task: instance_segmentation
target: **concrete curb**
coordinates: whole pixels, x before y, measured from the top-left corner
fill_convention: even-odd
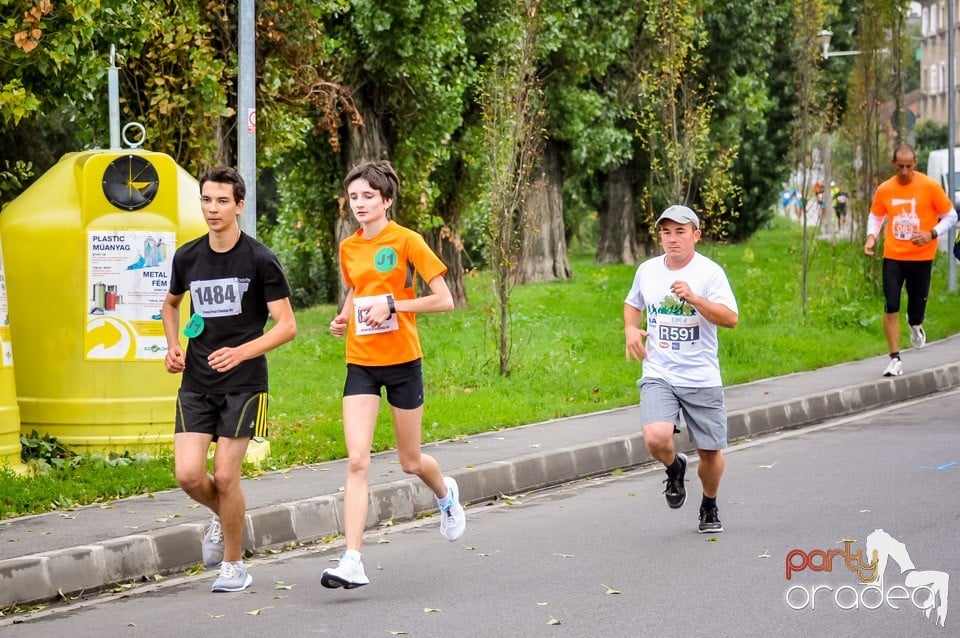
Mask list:
[[[200,547],[205,526],[195,522],[85,545],[0,561],[0,608],[52,600],[60,596],[107,588],[119,583],[146,580],[157,574],[167,575],[180,572],[201,562]],[[576,446],[520,455],[508,461],[490,462],[449,473],[458,480],[463,503],[475,503],[505,495],[548,487],[651,462],[639,432],[634,435],[615,437]],[[728,437],[731,442],[783,430],[796,428],[939,392],[960,386],[960,363],[954,363],[900,377],[886,378],[785,401],[732,412],[728,415]],[[253,552],[284,548],[296,544],[306,544],[343,533],[342,494],[326,495],[247,511],[244,547]],[[437,510],[433,494],[417,478],[407,478],[371,486],[368,529],[390,520],[410,520],[420,514]]]

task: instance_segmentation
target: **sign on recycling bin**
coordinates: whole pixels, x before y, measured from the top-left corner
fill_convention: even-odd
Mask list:
[[[99,229],[88,233],[87,296],[85,304],[86,327],[84,339],[85,358],[89,360],[121,360],[126,361],[163,359],[167,348],[161,318],[161,308],[167,292],[176,239],[175,232]]]

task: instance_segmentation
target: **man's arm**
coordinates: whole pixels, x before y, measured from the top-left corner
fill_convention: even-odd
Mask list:
[[[630,305],[625,302],[623,312],[624,322],[625,344],[625,354],[628,361],[632,358],[638,361],[645,359],[647,355],[645,348],[644,341],[648,334],[647,332],[639,327],[643,317],[643,311]]]
[[[165,358],[165,366],[168,372],[175,373],[182,372],[185,366],[184,353],[179,341],[179,309],[185,293],[174,295],[168,292],[162,305],[161,312],[162,322],[167,345],[167,352]]]
[[[694,307],[703,318],[717,326],[735,328],[738,323],[738,313],[725,305],[711,301],[704,297],[694,294],[687,283],[683,281],[676,281],[671,286],[671,291],[679,298]]]
[[[244,361],[263,355],[277,347],[292,340],[296,336],[297,330],[295,317],[288,297],[266,303],[268,309],[275,323],[269,330],[259,337],[236,347],[221,347],[209,355],[208,362],[213,369],[219,372],[225,372],[235,367]]]

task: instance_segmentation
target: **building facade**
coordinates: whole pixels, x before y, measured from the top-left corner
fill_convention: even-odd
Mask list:
[[[954,21],[956,26],[960,20],[960,0],[926,0],[921,2],[920,32],[921,70],[919,119],[928,119],[943,125],[948,124],[948,63],[949,51],[948,46],[949,2],[954,2]],[[960,47],[960,42],[957,42],[960,31],[955,28],[955,61],[956,49]],[[957,68],[956,60],[954,66],[954,86],[956,86]]]

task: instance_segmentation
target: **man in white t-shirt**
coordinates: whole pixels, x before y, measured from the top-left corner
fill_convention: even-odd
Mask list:
[[[664,254],[639,265],[624,307],[626,358],[644,362],[639,382],[642,429],[646,447],[651,455],[666,466],[665,495],[669,507],[679,509],[687,499],[684,481],[688,457],[675,451],[673,435],[678,430],[681,412],[699,459],[698,475],[703,489],[699,527],[701,533],[723,532],[716,502],[724,464],[722,450],[726,445],[726,414],[718,357],[717,326],[733,328],[738,324],[737,303],[725,273],[719,265],[694,251],[701,234],[698,216],[687,206],[674,205],[667,208],[656,221]],[[639,328],[645,312],[646,330]]]

